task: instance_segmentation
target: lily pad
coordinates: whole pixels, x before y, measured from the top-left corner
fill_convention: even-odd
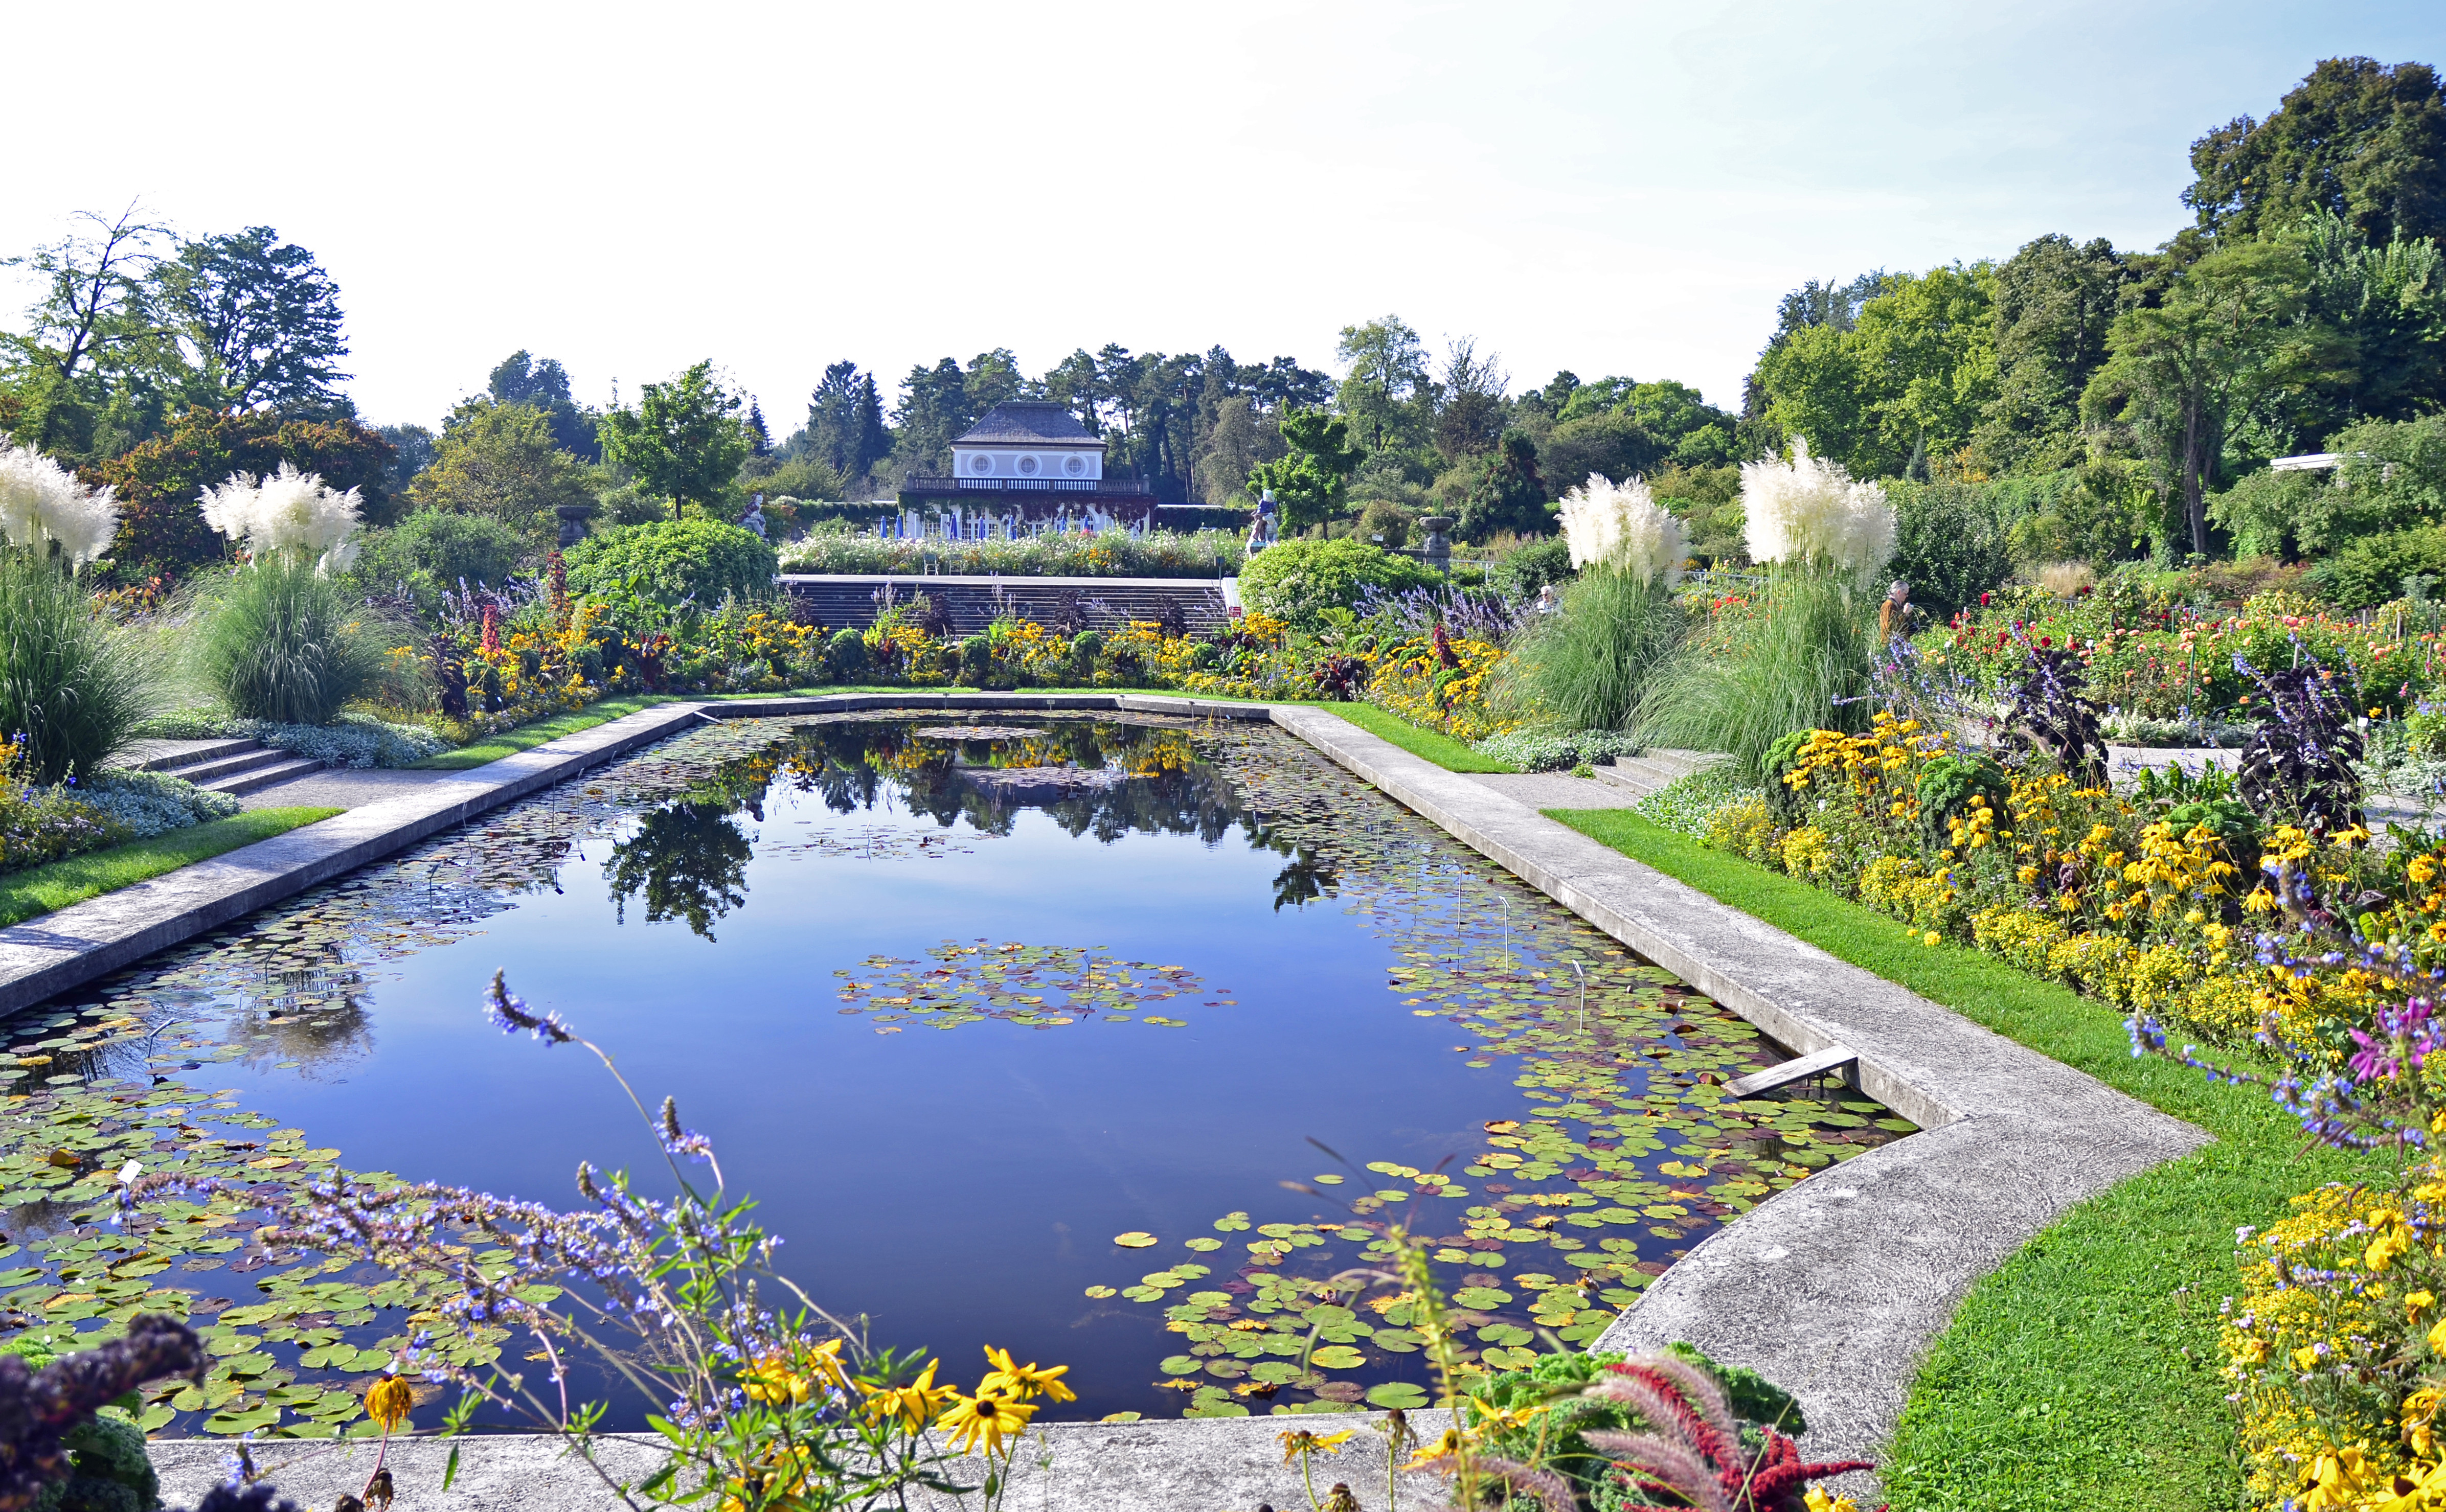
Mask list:
[[[1315,1349],[1309,1355],[1310,1363],[1322,1369],[1334,1370],[1351,1370],[1364,1364],[1366,1358],[1360,1350],[1346,1345],[1327,1344]]]
[[[1115,1237],[1113,1242],[1120,1246],[1127,1248],[1142,1248],[1155,1246],[1160,1241],[1152,1234],[1141,1231],[1129,1231]]]
[[[1370,1405],[1386,1409],[1417,1410],[1426,1406],[1430,1399],[1424,1389],[1411,1382],[1387,1382],[1369,1388],[1364,1398]]]

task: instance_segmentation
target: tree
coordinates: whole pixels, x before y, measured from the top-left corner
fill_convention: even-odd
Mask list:
[[[1430,381],[1418,332],[1394,314],[1342,328],[1336,353],[1347,370],[1337,390],[1337,404],[1374,449],[1382,450],[1402,427],[1402,410]]]
[[[2317,367],[2323,345],[2298,324],[2305,304],[2306,262],[2298,244],[2279,240],[2248,242],[2213,252],[2188,269],[2160,306],[2126,311],[2109,328],[2109,358],[2082,395],[2085,422],[2122,422],[2156,470],[2161,485],[2180,502],[2192,551],[2205,556],[2210,549],[2205,495],[2218,469],[2230,421],[2262,394],[2298,381]]]
[[[1538,469],[1536,449],[1528,436],[1517,430],[1504,432],[1496,448],[1478,461],[1479,471],[1461,505],[1456,532],[1465,543],[1481,544],[1502,531],[1523,535],[1542,532],[1549,524],[1547,485]]]
[[[151,575],[181,576],[196,566],[222,559],[222,541],[203,521],[197,504],[202,488],[222,484],[234,473],[267,474],[285,462],[321,476],[333,490],[359,489],[366,524],[387,524],[395,512],[388,484],[396,453],[382,436],[344,416],[325,420],[280,416],[268,411],[230,412],[196,405],[173,421],[164,434],[83,471],[86,482],[113,486],[122,509],[122,532],[113,549],[118,574],[124,581]]]
[[[888,453],[890,441],[884,426],[879,396],[872,374],[862,374],[853,361],[830,364],[810,397],[804,443],[815,458],[823,462],[844,480],[866,476]]]
[[[1996,269],[1993,311],[1997,376],[1995,397],[1974,430],[1974,443],[1991,470],[2051,470],[2079,459],[2079,396],[2107,355],[2107,334],[2135,270],[2103,237],[2080,245],[2059,233],[2032,239]]]
[[[9,356],[7,392],[0,396],[0,427],[24,443],[77,458],[124,448],[158,426],[164,403],[160,373],[161,347],[149,283],[167,228],[141,218],[140,208],[132,204],[113,221],[87,211],[73,217],[89,229],[0,264],[32,273],[41,290],[28,311],[28,329],[0,336]]]
[[[545,413],[524,403],[502,403],[479,399],[460,405],[437,446],[434,460],[417,477],[407,495],[416,507],[483,515],[514,529],[538,544],[551,539],[556,528],[556,508],[593,503],[594,487],[585,465],[558,445]]]
[[[2382,245],[2397,236],[2436,239],[2446,233],[2446,88],[2432,66],[2411,62],[2389,67],[2365,57],[2323,60],[2263,122],[2243,116],[2195,140],[2191,155],[2197,180],[2181,196],[2203,229],[2226,237],[2281,232],[2315,211],[2340,215],[2372,245]]]
[[[615,409],[603,418],[600,431],[607,457],[629,470],[652,494],[672,498],[674,519],[680,518],[688,500],[711,507],[719,502],[752,445],[738,416],[742,401],[719,382],[708,360],[696,364],[670,382],[645,384],[636,409]]]
[[[1450,343],[1436,420],[1435,447],[1448,463],[1485,452],[1496,444],[1502,428],[1508,376],[1500,369],[1496,354],[1478,355],[1474,337],[1460,337]]]
[[[500,362],[488,375],[487,391],[497,403],[527,405],[547,415],[556,445],[586,462],[600,461],[601,448],[596,434],[597,419],[574,401],[568,374],[557,359],[536,360],[523,348]]]
[[[1347,477],[1356,470],[1364,454],[1348,445],[1348,421],[1324,411],[1293,407],[1284,411],[1277,421],[1287,454],[1277,460],[1259,463],[1250,474],[1246,489],[1253,495],[1271,489],[1281,509],[1284,529],[1296,532],[1326,522],[1342,502]]]
[[[188,368],[187,392],[195,401],[230,411],[264,407],[301,413],[353,413],[336,385],[350,376],[336,369],[335,361],[348,353],[336,285],[303,247],[280,243],[273,228],[260,226],[188,243],[156,269],[154,283],[162,318]]]
[[[1861,306],[1848,329],[1833,321],[1797,328],[1762,355],[1755,378],[1764,398],[1763,416],[1862,477],[1899,475],[1913,455],[1948,455],[1965,445],[1994,390],[1993,267],[1982,263],[1884,277],[1884,291]]]
[[[395,424],[376,427],[377,434],[394,449],[394,460],[387,482],[389,492],[403,495],[422,471],[433,462],[437,438],[424,426],[410,424]]]
[[[1237,495],[1259,464],[1278,460],[1287,449],[1274,418],[1256,413],[1256,400],[1247,394],[1224,399],[1203,442],[1195,467],[1202,498],[1210,504],[1220,504]]]

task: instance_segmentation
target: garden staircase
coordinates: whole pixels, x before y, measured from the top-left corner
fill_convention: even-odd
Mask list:
[[[322,764],[248,738],[203,740],[160,740],[141,742],[127,765],[134,770],[159,773],[181,778],[204,790],[239,796],[318,770]]]
[[[1679,778],[1730,758],[1722,754],[1652,748],[1636,756],[1620,756],[1592,768],[1599,778],[1627,789],[1640,797],[1650,795]]]

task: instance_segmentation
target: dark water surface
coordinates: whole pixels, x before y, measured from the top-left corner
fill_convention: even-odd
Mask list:
[[[227,1244],[251,1220],[137,1242],[72,1220],[103,1167],[129,1153],[157,1162],[209,1116],[270,1151],[216,1149],[202,1157],[279,1189],[332,1163],[574,1206],[574,1167],[659,1165],[627,1101],[582,1052],[503,1038],[480,1010],[492,973],[608,1050],[649,1101],[669,1093],[784,1245],[781,1266],[830,1310],[868,1316],[875,1341],[939,1351],[955,1378],[973,1379],[987,1342],[1070,1369],[1082,1415],[1330,1407],[1426,1374],[1400,1306],[1322,1315],[1341,1345],[1302,1377],[1285,1336],[1319,1321],[1312,1280],[1365,1260],[1377,1226],[1403,1212],[1436,1237],[1491,1369],[1524,1360],[1540,1327],[1581,1340],[1713,1223],[1812,1169],[1909,1128],[1870,1104],[1783,1097],[1722,1108],[1713,1084],[1781,1057],[1751,1030],[1277,731],[1165,719],[963,714],[951,737],[942,717],[743,721],[687,736],[9,1023],[26,1069],[4,1198],[17,1204],[16,1320],[92,1330],[116,1310],[225,1297],[253,1328],[252,1370],[164,1405],[184,1425],[289,1427],[348,1415],[339,1395],[409,1330],[385,1295],[298,1297],[304,1263]],[[1320,1198],[1282,1187],[1324,1173],[1347,1176]],[[44,1164],[66,1128],[83,1165]],[[1378,1170],[1337,1168],[1309,1137]]]

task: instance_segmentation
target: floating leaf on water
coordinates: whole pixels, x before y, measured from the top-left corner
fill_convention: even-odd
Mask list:
[[[1313,1180],[1320,1185],[1342,1185],[1345,1179],[1338,1174],[1326,1173],[1314,1176]]]
[[[1347,1345],[1331,1344],[1321,1346],[1309,1354],[1310,1363],[1324,1370],[1345,1370],[1356,1369],[1365,1363],[1365,1356],[1361,1351]]]
[[[1511,1293],[1499,1289],[1480,1286],[1460,1288],[1452,1294],[1452,1300],[1460,1306],[1474,1310],[1485,1310],[1502,1306],[1513,1300]]]
[[[1186,1376],[1200,1370],[1202,1362],[1193,1356],[1185,1354],[1176,1354],[1166,1357],[1156,1367],[1159,1372],[1169,1376]]]
[[[1223,1241],[1208,1236],[1200,1236],[1184,1241],[1186,1246],[1195,1251],[1208,1252],[1223,1248]]]
[[[1113,1242],[1120,1247],[1133,1248],[1152,1247],[1160,1241],[1153,1235],[1142,1231],[1129,1231],[1115,1237]]]
[[[1387,1382],[1369,1388],[1365,1394],[1365,1400],[1374,1407],[1386,1409],[1417,1410],[1428,1405],[1429,1396],[1423,1388],[1409,1382]]]

